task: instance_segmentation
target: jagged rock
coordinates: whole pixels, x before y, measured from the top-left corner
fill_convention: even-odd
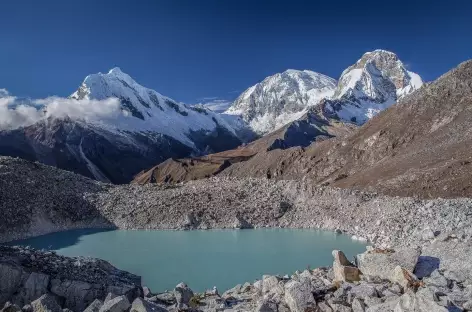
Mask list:
[[[354,298],[352,303],[351,305],[353,312],[364,312],[365,310],[365,305],[363,301],[357,298]]]
[[[3,308],[3,309],[0,310],[0,312],[20,312],[21,310],[21,309],[17,304],[13,304],[10,302],[6,302]]]
[[[396,266],[390,278],[391,282],[397,283],[406,290],[408,288],[414,287],[418,282],[418,280],[416,276],[412,273],[405,269],[400,266]]]
[[[384,279],[389,279],[396,266],[399,266],[411,272],[414,270],[420,254],[420,250],[415,248],[403,248],[396,250],[383,250],[375,249],[364,253],[357,256],[357,261],[358,267],[362,273],[362,274],[372,276],[377,276]]]
[[[399,299],[398,303],[395,308],[395,312],[432,312],[448,312],[448,309],[439,305],[435,302],[434,293],[427,288],[421,288],[416,294],[410,291],[402,295]]]
[[[62,309],[59,305],[53,295],[45,294],[31,303],[34,312],[62,312]]]
[[[306,308],[314,306],[316,303],[312,294],[310,290],[308,289],[302,284],[296,281],[289,281],[285,286],[285,301],[289,307],[291,312],[304,312]]]
[[[51,282],[51,292],[56,295],[65,298],[65,306],[70,308],[76,311],[83,311],[89,304],[102,295],[102,290],[100,286],[81,281],[67,280],[62,281],[58,279],[53,279]]]
[[[267,293],[271,291],[274,288],[278,286],[279,282],[278,278],[274,276],[268,275],[264,275],[262,278],[262,291],[263,293]]]
[[[330,303],[330,305],[333,310],[333,312],[352,312],[352,311],[351,307],[346,304],[338,303]]]
[[[239,216],[239,215],[235,217],[235,219],[234,223],[233,228],[238,229],[248,229],[253,228],[253,226],[241,216]]]
[[[150,289],[148,287],[144,286],[143,289],[143,296],[147,298],[152,297],[152,293]]]
[[[165,312],[168,310],[155,304],[147,301],[144,299],[140,298],[136,298],[133,302],[131,306],[130,312]]]
[[[368,297],[376,297],[378,296],[376,288],[372,285],[364,284],[363,284],[352,287],[349,291],[354,297],[364,299]]]
[[[194,295],[193,291],[184,283],[180,283],[175,287],[174,292],[174,296],[176,300],[176,302],[178,306],[184,304],[184,305],[188,305],[190,300]]]
[[[48,292],[48,287],[50,278],[49,275],[44,274],[40,273],[32,272],[28,277],[22,288],[20,289],[18,294],[15,296],[14,300],[18,305],[22,306],[33,301],[37,299]]]
[[[126,296],[122,295],[121,295],[105,302],[104,303],[102,307],[100,308],[99,312],[122,312],[127,311],[130,307],[131,305],[128,300]]]
[[[317,307],[321,312],[333,312],[333,309],[326,303],[322,301],[320,302],[318,302]]]
[[[22,270],[21,268],[8,263],[0,263],[0,305],[5,304],[12,296],[17,290],[21,284],[22,274]]]
[[[97,299],[96,299],[82,312],[99,312],[100,308],[103,306],[103,302],[101,300]]]
[[[276,303],[269,300],[264,300],[259,303],[258,304],[255,310],[255,312],[276,312],[278,311]]]
[[[21,310],[23,312],[33,312],[33,306],[32,308],[31,304],[26,304],[28,305],[23,306]]]
[[[423,282],[428,285],[432,285],[438,287],[448,287],[448,282],[446,278],[438,271],[440,270],[434,270],[429,277],[423,279]]]
[[[109,292],[105,298],[103,302],[105,303],[119,296],[111,292]]]
[[[346,257],[342,251],[337,250],[333,250],[332,254],[334,258],[333,266],[334,276],[335,280],[340,281],[356,281],[360,280],[360,275],[359,269],[352,264]]]

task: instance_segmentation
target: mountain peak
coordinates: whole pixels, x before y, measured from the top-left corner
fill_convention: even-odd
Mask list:
[[[110,69],[108,73],[109,74],[120,75],[125,73],[119,68],[121,67],[115,67],[111,69]]]

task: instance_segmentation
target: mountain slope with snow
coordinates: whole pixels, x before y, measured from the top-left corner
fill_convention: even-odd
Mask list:
[[[366,53],[354,64],[345,70],[344,69],[333,96],[323,103],[324,107],[324,112],[328,115],[344,121],[352,122],[361,125],[381,111],[385,109],[412,92],[420,88],[423,84],[421,77],[417,74],[407,70],[396,54],[383,50],[374,50],[376,51]]]
[[[336,81],[329,77],[312,71],[288,70],[287,71],[270,76],[266,78],[261,82],[249,88],[240,95],[232,105],[225,113],[228,114],[241,116],[250,126],[255,131],[260,134],[268,133],[277,129],[292,121],[302,117],[308,107],[316,105],[320,100],[333,94],[336,86]]]
[[[224,116],[204,108],[184,105],[140,85],[117,67],[104,74],[100,73],[87,76],[79,89],[68,98],[51,98],[33,101],[38,107],[22,105],[15,106],[15,98],[11,96],[5,97],[0,104],[0,109],[6,116],[7,122],[0,122],[0,137],[0,155],[14,156],[38,161],[103,181],[117,183],[127,183],[139,172],[167,159],[206,154],[235,148],[254,136],[241,119],[235,116]]]

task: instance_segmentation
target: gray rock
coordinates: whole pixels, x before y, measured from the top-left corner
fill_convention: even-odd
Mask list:
[[[148,287],[144,286],[143,289],[143,296],[146,298],[152,297],[153,296],[151,291]]]
[[[105,298],[103,302],[105,303],[119,296],[111,292],[109,292]]]
[[[419,279],[421,279],[428,276],[435,270],[439,269],[440,261],[438,258],[434,257],[427,256],[421,255],[418,259],[417,265],[416,266],[413,272]]]
[[[418,312],[448,312],[448,309],[439,305],[435,300],[433,292],[427,288],[421,288],[416,294],[410,291],[402,295],[399,299],[399,301],[395,308],[395,312],[409,312],[413,311]]]
[[[10,302],[6,302],[3,308],[3,309],[0,310],[0,312],[20,312],[21,310],[21,309],[17,304],[13,304]]]
[[[372,285],[366,284],[362,284],[352,287],[349,292],[354,296],[354,297],[364,299],[368,297],[378,297],[378,294],[376,288]]]
[[[295,281],[289,281],[285,286],[285,301],[289,307],[291,312],[305,312],[306,308],[314,306],[316,304],[312,294],[310,290],[306,288],[303,284]]]
[[[326,303],[322,301],[317,304],[318,309],[322,312],[333,312],[333,309]]]
[[[133,302],[131,306],[130,312],[167,312],[167,309],[166,309],[155,304],[147,301],[144,299],[140,298],[136,298]]]
[[[430,277],[424,278],[423,281],[425,284],[434,286],[438,287],[442,287],[444,288],[448,286],[448,282],[446,278],[438,271],[440,270],[435,270],[431,273]]]
[[[122,295],[121,295],[105,302],[104,303],[102,307],[100,308],[99,312],[122,312],[127,311],[130,307],[131,305],[128,300],[126,296]]]
[[[363,275],[377,276],[384,279],[389,279],[395,267],[399,266],[411,272],[413,272],[418,260],[420,254],[420,250],[415,248],[402,248],[394,251],[386,250],[376,250],[368,251],[357,256],[357,265]]]
[[[32,308],[31,304],[26,304],[28,305],[23,306],[22,310],[21,308],[22,312],[33,312],[33,306]]]
[[[336,303],[330,303],[330,305],[333,310],[333,312],[352,312],[352,311],[351,307],[346,304]]]
[[[147,298],[147,301],[148,300],[155,303],[163,303],[167,305],[171,305],[175,303],[176,303],[175,297],[173,292],[164,292],[166,293],[157,294],[154,296],[150,298]]]
[[[277,305],[275,302],[269,300],[264,300],[260,302],[259,302],[256,307],[255,312],[278,312]]]
[[[47,294],[46,294],[33,301],[31,304],[32,307],[34,312],[62,312],[62,309],[57,302],[54,296]]]
[[[10,300],[12,296],[17,290],[20,286],[22,281],[22,275],[23,271],[21,268],[9,263],[0,263],[0,306],[4,304],[9,300]]]
[[[101,300],[97,299],[96,299],[82,312],[98,312],[103,305],[103,302]]]
[[[180,283],[175,287],[174,292],[174,296],[176,300],[177,305],[179,305],[183,304],[188,305],[190,300],[194,295],[193,291],[184,283]]]
[[[51,282],[51,286],[50,291],[54,294],[59,296],[65,298],[65,307],[69,308],[75,311],[82,311],[92,302],[97,298],[101,297],[103,293],[100,285],[95,285],[82,281],[53,279]]]
[[[396,308],[398,304],[399,300],[399,298],[388,300],[387,299],[384,303],[378,298],[380,302],[378,302],[375,304],[371,304],[367,306],[366,312],[397,312]]]
[[[363,301],[357,298],[354,298],[352,303],[351,305],[353,312],[364,312],[365,310],[365,305]]]
[[[40,273],[32,272],[28,277],[26,281],[23,286],[15,297],[14,300],[18,305],[22,306],[33,301],[37,299],[48,292],[48,287],[50,278],[48,275]]]
[[[279,282],[278,278],[274,276],[268,275],[264,275],[262,278],[262,291],[263,293],[267,293],[271,291],[274,288],[278,286]]]

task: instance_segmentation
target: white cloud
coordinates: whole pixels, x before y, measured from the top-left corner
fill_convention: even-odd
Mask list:
[[[79,100],[55,97],[51,97],[44,99],[34,100],[29,104],[24,104],[18,103],[17,98],[9,95],[8,91],[4,89],[0,89],[0,130],[13,129],[31,125],[43,119],[50,117],[60,118],[69,117],[73,119],[81,119],[90,122],[98,122],[119,117],[123,113],[120,107],[120,103],[118,99],[112,98],[100,101],[96,100]]]

